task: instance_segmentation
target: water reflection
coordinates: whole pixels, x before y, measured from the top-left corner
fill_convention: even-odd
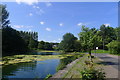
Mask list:
[[[6,78],[44,78],[49,74],[54,74],[56,71],[56,67],[57,67],[59,63],[59,59],[49,59],[51,60],[39,61],[26,63],[22,63],[11,65],[10,65],[3,67],[3,77]]]
[[[49,52],[37,52],[38,55],[59,55],[61,53]]]
[[[33,52],[29,54],[36,55],[59,55],[61,53],[51,52]]]

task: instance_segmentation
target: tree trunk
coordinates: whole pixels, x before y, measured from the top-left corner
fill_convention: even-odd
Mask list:
[[[91,52],[91,49],[89,49],[89,53],[91,62],[93,63]]]

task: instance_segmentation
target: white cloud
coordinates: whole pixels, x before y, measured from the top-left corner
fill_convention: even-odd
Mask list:
[[[80,26],[84,23],[78,23],[77,26]]]
[[[34,8],[36,8],[35,4],[33,7]]]
[[[15,25],[12,27],[17,28],[23,28],[25,26],[21,25]]]
[[[49,7],[53,5],[49,2],[47,2],[45,3],[47,7]]]
[[[81,22],[77,24],[77,26],[88,25],[90,23],[83,23]]]
[[[40,24],[43,25],[46,23],[42,21],[41,20]]]
[[[31,13],[29,13],[29,16],[33,16],[33,14]]]
[[[34,4],[33,8],[40,9],[40,7],[39,6],[35,6]]]
[[[23,3],[30,5],[34,5],[32,4],[37,3],[40,1],[38,0],[16,0],[16,1],[18,4]]]
[[[45,13],[42,9],[38,9],[36,12],[36,14],[41,15],[44,13]]]
[[[37,41],[41,41],[50,42],[57,43],[55,42],[59,42],[61,41],[54,40],[50,40],[49,40],[42,39]]]
[[[59,26],[63,26],[63,23],[60,23]]]
[[[63,39],[60,38],[57,40],[61,41]]]
[[[46,12],[42,11],[44,10],[42,9],[38,6],[33,5],[34,11],[36,14],[41,15]]]
[[[30,29],[27,31],[31,32],[33,30]]]
[[[13,28],[30,28],[34,26],[30,26],[18,25],[13,25]]]
[[[111,25],[108,23],[107,23],[103,25],[107,26],[106,27]]]
[[[58,41],[54,40],[52,41],[50,41],[56,43]]]
[[[51,31],[51,28],[46,28],[47,31]]]

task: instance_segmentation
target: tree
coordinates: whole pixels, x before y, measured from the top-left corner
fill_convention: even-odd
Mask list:
[[[118,40],[120,43],[120,26],[116,28],[115,29],[115,33],[117,38],[117,42]]]
[[[38,43],[38,49],[45,50],[58,50],[58,46],[57,48],[58,44],[59,43],[53,43],[41,41]]]
[[[38,44],[38,48],[44,50],[45,48],[44,49],[45,42],[44,41],[40,41]]]
[[[107,34],[107,30],[105,25],[103,25],[105,24],[101,25],[100,30],[100,35],[102,36],[103,44],[103,50],[105,46],[105,41]]]
[[[73,51],[80,52],[82,48],[81,43],[79,40],[76,40],[74,44],[75,50]]]
[[[36,47],[34,46],[35,44],[35,43],[31,35],[29,39],[31,39],[29,41],[29,45],[27,46],[31,49]]]
[[[0,21],[3,29],[4,28],[9,27],[10,21],[8,20],[9,14],[7,10],[6,9],[6,5],[4,5],[0,4],[0,8],[2,12],[2,15],[1,13],[2,16],[0,16],[2,19],[0,19]]]
[[[113,40],[116,40],[116,36],[114,28],[108,26],[106,27],[105,25],[101,25],[99,34],[102,38],[103,44],[103,49],[106,49],[108,47],[104,46],[109,43]]]
[[[120,42],[118,41],[114,41],[114,40],[108,44],[107,45],[108,48],[111,54],[120,54]]]
[[[23,53],[25,53],[28,49],[25,43],[25,42],[19,34],[19,32],[9,26],[10,21],[8,20],[9,14],[6,9],[6,6],[4,5],[0,5],[0,8],[2,8],[2,24],[1,22],[2,26],[2,29],[1,27],[2,31],[2,52],[3,56],[10,55],[18,54]]]
[[[20,36],[18,32],[18,31],[15,30],[10,27],[5,27],[7,28],[3,28],[2,31],[2,48],[3,56],[8,55],[18,54],[27,52],[28,49],[26,43],[25,42]]]
[[[60,44],[59,46],[60,48],[61,49],[66,52],[71,52],[75,50],[75,48],[74,44],[77,39],[72,33],[66,33],[63,37],[63,39]]]
[[[26,43],[28,47],[32,49],[33,48],[38,48],[38,33],[36,32],[28,32],[26,31],[22,32],[24,31],[19,31],[20,36],[23,38]]]
[[[81,32],[78,34],[83,48],[85,48],[86,51],[88,51],[90,56],[91,56],[91,50],[95,48],[94,47],[98,42],[99,44],[99,39],[95,32],[95,30],[91,29],[87,28],[89,27],[82,26],[82,32]],[[92,62],[92,57],[91,60]]]
[[[53,45],[51,43],[47,42],[45,42],[44,47],[45,50],[53,50]]]

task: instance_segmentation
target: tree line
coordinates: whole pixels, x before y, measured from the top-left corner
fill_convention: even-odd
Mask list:
[[[6,9],[6,6],[4,5],[0,5],[0,9],[2,10],[1,18],[2,18],[1,22],[1,26],[0,30],[2,30],[2,50],[3,56],[8,55],[20,54],[28,52],[32,49],[37,48],[38,42],[38,33],[36,32],[18,31],[14,29],[10,26],[10,20],[8,20],[9,14]]]
[[[23,31],[19,31],[19,33],[22,38],[26,43],[26,46],[27,44],[28,48],[33,49],[33,48],[37,48],[38,44],[38,33],[36,32],[31,32]]]
[[[60,43],[51,43],[53,42],[49,43],[51,42],[40,41],[38,44],[38,49],[43,50],[58,50],[58,44]]]
[[[98,47],[99,49],[108,50],[109,48],[110,52],[110,53],[119,54],[120,54],[120,46],[119,48],[120,44],[120,27],[112,28],[114,27],[106,26],[104,24],[100,26],[100,29],[92,28],[91,29],[87,27],[83,26],[82,27],[82,31],[79,33],[78,34],[79,39],[76,37],[71,33],[65,33],[67,34],[63,35],[63,39],[60,43],[59,45],[59,49],[64,51],[67,52],[84,52],[88,51],[91,55],[91,50],[97,49],[95,48]]]

